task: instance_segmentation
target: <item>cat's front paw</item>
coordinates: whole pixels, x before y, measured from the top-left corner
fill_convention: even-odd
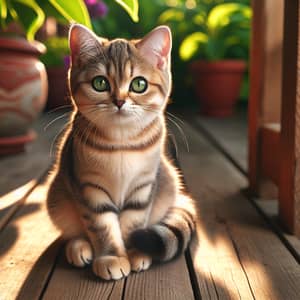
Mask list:
[[[87,240],[80,238],[76,239],[73,239],[68,242],[66,246],[66,256],[69,263],[77,267],[83,267],[86,265],[90,264],[93,258],[93,253],[91,245]]]
[[[151,266],[152,262],[152,258],[149,256],[137,250],[133,249],[132,249],[128,251],[128,256],[130,261],[131,269],[136,272],[140,272],[146,270]]]
[[[103,279],[108,280],[117,280],[125,277],[128,276],[131,270],[129,261],[127,257],[107,256],[100,256],[96,258],[95,258],[93,262],[93,271],[95,274]]]

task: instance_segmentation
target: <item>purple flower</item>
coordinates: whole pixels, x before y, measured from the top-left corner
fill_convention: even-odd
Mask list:
[[[94,5],[99,1],[97,0],[84,0],[85,3],[87,7],[92,6],[90,5]]]
[[[71,59],[70,55],[64,56],[64,60],[63,58],[64,62],[64,65],[65,69],[69,69],[70,65]]]
[[[85,0],[86,5],[88,9],[90,16],[95,19],[99,18],[103,18],[108,12],[108,8],[106,4],[102,1],[94,0]]]

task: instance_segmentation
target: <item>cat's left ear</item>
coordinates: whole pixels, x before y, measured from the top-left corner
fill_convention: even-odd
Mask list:
[[[144,57],[153,65],[163,71],[169,64],[172,45],[172,38],[170,29],[166,26],[159,26],[153,30],[148,34],[140,41],[136,45],[143,57]]]

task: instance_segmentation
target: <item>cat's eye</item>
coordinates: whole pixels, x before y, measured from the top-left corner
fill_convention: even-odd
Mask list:
[[[110,86],[107,78],[103,76],[97,76],[93,78],[92,82],[92,86],[96,91],[101,92],[108,91],[110,90]]]
[[[130,91],[132,91],[136,93],[141,93],[145,92],[148,86],[147,80],[143,77],[138,76],[140,77],[135,77],[131,82],[130,87]]]

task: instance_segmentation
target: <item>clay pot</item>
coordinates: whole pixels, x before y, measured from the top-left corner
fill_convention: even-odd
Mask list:
[[[20,38],[12,38],[0,37],[0,136],[1,154],[15,153],[23,150],[26,142],[33,140],[35,136],[30,128],[33,122],[45,106],[48,89],[47,77],[44,65],[39,61],[38,57],[47,50],[45,46],[37,41],[29,43],[26,39]],[[7,151],[4,149],[7,144]]]
[[[232,115],[234,111],[234,108],[239,96],[242,82],[243,74],[246,68],[246,63],[241,60],[225,60],[223,61],[210,62],[204,61],[196,61],[190,64],[190,70],[193,75],[195,89],[196,95],[200,104],[200,111],[203,115],[218,117],[224,117]]]

